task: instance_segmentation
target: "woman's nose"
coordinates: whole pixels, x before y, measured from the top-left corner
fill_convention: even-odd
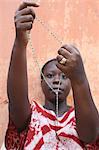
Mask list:
[[[59,84],[60,83],[61,84],[60,76],[58,75],[54,77],[53,84]]]

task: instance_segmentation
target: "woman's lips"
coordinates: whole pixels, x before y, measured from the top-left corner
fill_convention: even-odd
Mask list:
[[[50,91],[55,92],[53,91],[61,93],[64,91],[62,88],[54,87],[53,90],[50,88]]]

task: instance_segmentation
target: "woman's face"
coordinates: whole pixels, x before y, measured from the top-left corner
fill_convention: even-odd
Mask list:
[[[56,93],[58,90],[58,86],[59,88],[59,102],[64,102],[62,101],[66,100],[66,98],[68,95],[70,91],[71,85],[69,78],[66,77],[64,73],[63,73],[58,69],[56,65],[56,61],[55,60],[50,62],[45,66],[43,73],[44,71],[44,75],[46,79],[46,80],[50,85],[54,90]],[[45,81],[43,78],[41,81],[41,83],[42,89],[45,96],[45,100],[52,101],[50,102],[55,103],[56,98],[55,94]]]

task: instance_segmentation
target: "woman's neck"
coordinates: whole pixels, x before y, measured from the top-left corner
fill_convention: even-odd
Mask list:
[[[58,113],[60,117],[61,116],[70,109],[70,105],[69,107],[67,104],[65,99],[64,101],[59,103]],[[56,114],[56,104],[51,102],[52,101],[49,101],[45,100],[45,104],[46,105],[42,106],[48,110],[53,110]]]

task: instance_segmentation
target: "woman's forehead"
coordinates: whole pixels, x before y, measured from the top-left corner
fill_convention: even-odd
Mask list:
[[[45,65],[44,72],[57,72],[55,71],[62,72],[57,68],[56,63],[58,62],[54,61],[49,62],[46,66]]]

